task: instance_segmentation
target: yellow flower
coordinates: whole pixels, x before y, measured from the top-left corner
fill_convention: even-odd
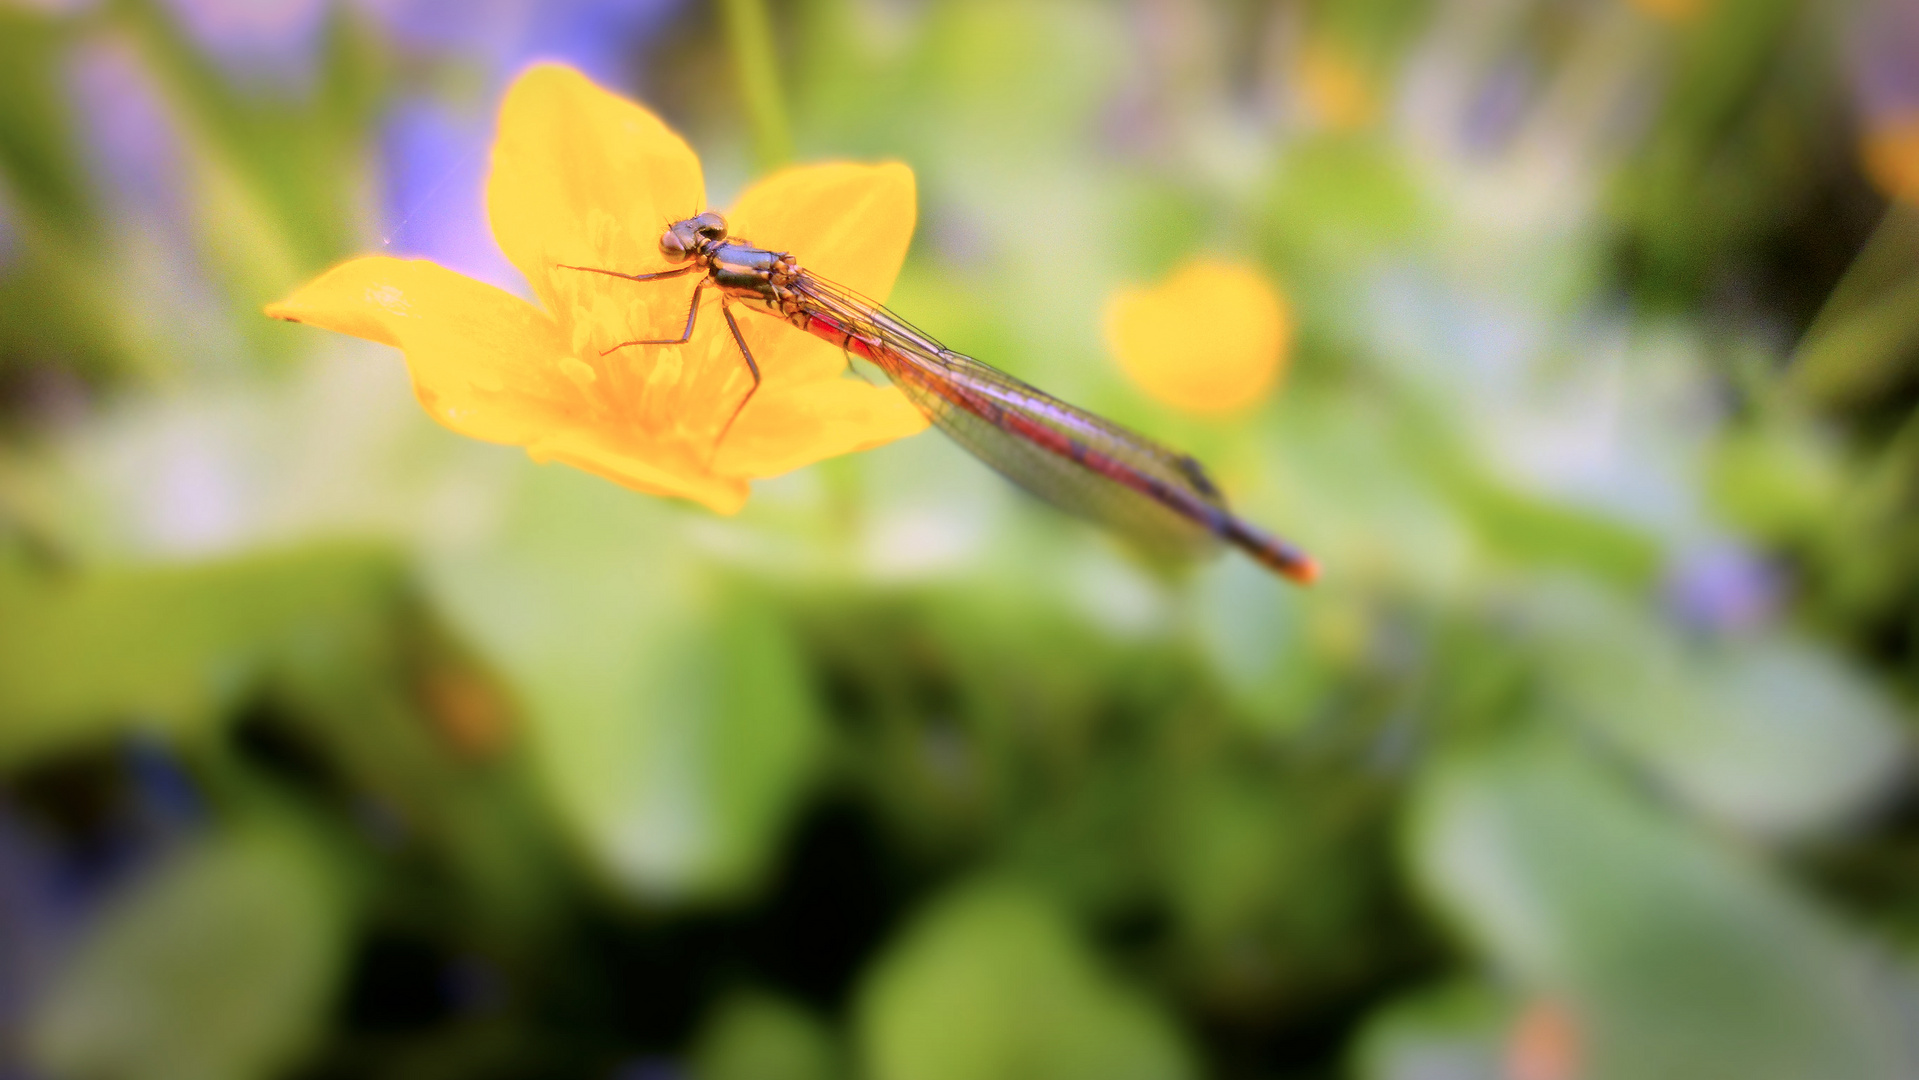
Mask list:
[[[1104,320],[1107,339],[1123,370],[1147,393],[1165,403],[1194,413],[1229,413],[1250,407],[1271,393],[1281,374],[1293,326],[1283,297],[1261,274],[1241,265],[1202,260],[1186,264],[1156,287],[1120,289],[1108,301]]]
[[[1312,117],[1325,127],[1337,131],[1351,131],[1370,125],[1379,114],[1381,105],[1371,77],[1347,50],[1330,41],[1320,40],[1306,46],[1299,55],[1296,72],[1299,91]]]
[[[495,239],[528,281],[540,307],[426,261],[364,256],[333,268],[266,312],[402,348],[419,401],[440,423],[474,438],[524,446],[535,460],[563,462],[648,493],[689,498],[722,513],[735,513],[746,501],[750,481],[915,433],[927,423],[898,391],[847,377],[841,351],[763,311],[735,304],[735,316],[764,382],[728,430],[727,423],[753,383],[722,316],[716,289],[705,289],[693,337],[683,345],[617,345],[681,336],[697,274],[645,283],[563,268],[563,264],[642,274],[672,268],[658,249],[664,227],[706,207],[701,166],[685,142],[651,113],[592,84],[571,68],[543,64],[516,79],[502,105],[486,199]],[[890,290],[910,241],[916,212],[911,169],[890,165],[829,164],[788,169],[753,185],[727,214],[731,236],[794,255],[801,266],[878,299]]]
[[[1861,152],[1867,175],[1886,197],[1919,206],[1919,110],[1870,124],[1862,139]]]

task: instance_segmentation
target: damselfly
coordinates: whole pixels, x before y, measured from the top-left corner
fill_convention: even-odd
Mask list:
[[[1309,583],[1319,574],[1316,562],[1298,548],[1237,518],[1197,460],[1055,398],[980,361],[952,351],[879,304],[807,272],[790,255],[729,238],[724,217],[710,211],[670,225],[659,243],[668,262],[690,264],[657,273],[631,274],[596,267],[561,267],[644,282],[700,274],[681,337],[623,342],[606,351],[635,346],[685,343],[692,337],[703,291],[710,286],[720,291],[722,314],[754,381],[719,434],[721,439],[760,385],[760,372],[728,304],[736,300],[779,317],[876,365],[936,425],[968,451],[1018,485],[1062,509],[1111,527],[1151,548],[1189,550],[1222,541],[1240,548],[1260,563],[1296,581]]]

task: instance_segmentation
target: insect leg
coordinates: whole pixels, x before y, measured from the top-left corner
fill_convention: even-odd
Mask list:
[[[640,282],[673,278],[704,270],[702,265],[697,264],[672,270],[636,275],[623,273],[607,269],[560,264],[555,264],[556,268],[588,272],[621,278],[625,280]]]
[[[693,290],[687,321],[682,336],[675,339],[657,339],[637,340],[622,342],[602,351],[600,355],[604,356],[619,349],[634,345],[682,344],[688,341],[693,333],[701,295],[707,283],[703,282]]]
[[[703,272],[705,268],[698,264],[667,271],[636,275],[598,268],[555,263],[556,268],[601,274],[637,282],[644,282],[675,278],[696,272]],[[682,336],[677,339],[651,339],[622,342],[602,351],[603,356],[631,345],[678,344],[684,343],[690,339],[697,314],[700,295],[706,283],[702,282],[693,292],[688,319]]]
[[[854,339],[851,330],[842,330],[841,348],[845,362],[845,373],[857,377],[869,385],[875,385],[872,380],[854,364],[853,357],[850,348],[850,342]]]
[[[728,306],[722,299],[722,314],[742,355],[753,378],[753,384],[735,408],[716,438],[714,443],[715,453],[745,406],[752,398],[761,385],[761,373]]]

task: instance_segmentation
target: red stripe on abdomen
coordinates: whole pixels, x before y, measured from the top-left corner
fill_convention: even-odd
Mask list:
[[[1319,573],[1314,561],[1284,542],[1265,535],[1217,507],[1086,445],[1081,441],[1002,406],[990,398],[951,381],[932,377],[882,344],[861,336],[829,316],[803,313],[793,320],[803,329],[879,366],[895,382],[911,381],[957,407],[1021,439],[1071,461],[1151,499],[1250,554],[1261,563],[1297,581],[1309,584]]]

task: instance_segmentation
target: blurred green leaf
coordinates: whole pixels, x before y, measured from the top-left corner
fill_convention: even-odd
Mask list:
[[[1475,983],[1457,983],[1426,990],[1391,1003],[1370,1016],[1353,1044],[1354,1080],[1512,1080],[1503,1044],[1516,1010],[1512,1000],[1487,986]]]
[[[73,116],[63,77],[70,35],[58,21],[21,5],[0,6],[0,172],[5,175],[7,200],[16,212],[27,214],[65,242],[92,240],[97,208],[93,204],[93,186],[83,167]]]
[[[302,279],[351,253],[365,238],[371,136],[387,91],[384,55],[350,4],[327,4],[315,85],[303,92],[240,84],[200,54],[179,23],[180,15],[156,0],[114,0],[105,7],[114,24],[125,31],[160,87],[183,144],[202,258],[226,292],[239,329],[261,355],[283,355],[299,336],[283,325],[256,315],[262,305],[284,295]]]
[[[1293,142],[1278,160],[1264,210],[1266,240],[1291,279],[1318,282],[1380,256],[1382,250],[1409,243],[1432,216],[1418,179],[1395,145],[1385,140],[1362,135],[1325,135]]]
[[[1625,228],[1635,285],[1654,297],[1695,302],[1714,282],[1714,273],[1752,261],[1755,249],[1785,233],[1817,196],[1816,185],[1853,166],[1847,126],[1837,120],[1845,106],[1827,69],[1833,50],[1801,47],[1815,31],[1805,17],[1810,7],[1799,0],[1751,0],[1745,4],[1708,4],[1683,28],[1653,128],[1635,158],[1617,174],[1615,213]]]
[[[1843,498],[1812,539],[1823,591],[1818,604],[1821,614],[1869,638],[1888,632],[1905,635],[1919,584],[1919,413],[1911,414],[1885,446],[1855,473]]]
[[[1891,1006],[1874,976],[1872,954],[1746,858],[1650,807],[1568,752],[1531,745],[1515,745],[1455,760],[1425,781],[1412,808],[1410,856],[1419,882],[1472,943],[1528,988],[1568,1003],[1586,1056],[1577,1074],[1597,1080],[1717,1076],[1795,1080],[1807,1077],[1889,1078],[1910,1075],[1916,1063],[1901,1058]]]
[[[1248,560],[1233,558],[1212,569],[1200,580],[1195,603],[1195,633],[1228,687],[1234,691],[1250,724],[1264,731],[1285,732],[1307,722],[1309,705],[1325,688],[1331,674],[1319,666],[1305,634],[1304,616],[1308,601],[1290,596],[1277,598],[1266,588],[1265,571]]]
[[[0,6],[0,386],[40,368],[97,376],[121,370],[133,353],[126,328],[109,314],[123,306],[118,270],[111,262],[97,183],[87,170],[79,120],[71,99],[71,61],[77,39],[70,21],[12,5]]]
[[[1423,471],[1458,511],[1473,522],[1490,558],[1496,565],[1570,568],[1632,591],[1648,589],[1655,582],[1665,554],[1656,540],[1641,529],[1589,509],[1523,490],[1500,476],[1497,467],[1478,459],[1454,422],[1434,411],[1430,404],[1408,398],[1400,401],[1400,451],[1410,466]]]
[[[1453,447],[1433,444],[1429,424],[1410,424],[1403,411],[1378,397],[1321,391],[1307,392],[1303,386],[1286,396],[1275,455],[1282,461],[1312,464],[1297,466],[1285,479],[1298,494],[1292,508],[1296,520],[1311,523],[1313,533],[1299,538],[1313,550],[1328,552],[1324,592],[1333,599],[1309,601],[1308,608],[1338,603],[1338,585],[1378,587],[1386,582],[1422,595],[1441,595],[1462,576],[1474,552],[1475,535],[1462,507],[1451,501],[1433,476],[1459,459]]]
[[[1620,522],[1572,506],[1558,504],[1499,486],[1483,477],[1461,478],[1457,493],[1460,504],[1474,514],[1489,545],[1504,563],[1576,567],[1625,587],[1645,587],[1655,580],[1663,556],[1656,542],[1642,532]]]
[[[1682,55],[1678,77],[1665,100],[1668,107],[1661,123],[1669,133],[1684,134],[1689,144],[1710,151],[1715,136],[1722,135],[1741,109],[1749,105],[1754,84],[1767,78],[1769,65],[1790,42],[1795,16],[1801,8],[1801,0],[1752,0],[1741,10],[1715,6],[1701,7],[1689,26],[1682,28]]]
[[[559,682],[547,673],[526,687],[540,749],[546,754],[552,795],[614,875],[641,893],[678,896],[733,892],[759,882],[775,853],[786,822],[812,771],[822,735],[790,640],[772,612],[758,598],[734,594],[716,613],[681,612],[669,632],[637,642],[579,642],[582,655]]]
[[[1383,66],[1414,40],[1416,33],[1425,23],[1433,6],[1428,0],[1349,0],[1345,3],[1320,5],[1312,10],[1315,29],[1332,36],[1346,47],[1359,51],[1376,65]]]
[[[378,633],[397,589],[397,568],[384,550],[339,545],[259,555],[199,565],[107,571],[49,580],[10,575],[0,580],[0,766],[11,767],[126,727],[154,727],[181,735],[198,734],[229,717],[233,706],[279,663],[334,644],[339,638]]]
[[[360,160],[385,88],[381,53],[346,5],[332,5],[323,30],[317,85],[305,96],[236,84],[197,52],[166,5],[153,0],[114,0],[111,8],[119,23],[130,30],[176,111],[199,165],[213,183],[237,185],[234,192],[218,196],[210,211],[242,206],[261,220],[239,224],[271,233],[252,243],[283,245],[287,273],[313,272],[350,251],[357,237],[359,188],[365,167]],[[234,222],[214,216],[204,223],[214,243]],[[284,289],[296,280],[259,282],[254,289]]]
[[[1300,821],[1267,796],[1266,784],[1219,778],[1187,785],[1168,809],[1170,878],[1173,911],[1198,940],[1216,947],[1234,947],[1281,895],[1292,901],[1285,909],[1298,911],[1305,898],[1299,895],[1300,848],[1306,840]]]
[[[865,1067],[874,1080],[992,1080],[1017,1076],[1029,1080],[1174,1080],[1198,1074],[1179,1031],[1148,999],[1106,974],[1063,918],[1040,899],[1016,886],[990,882],[959,888],[923,912],[868,973],[860,990],[856,1025]]]
[[[1914,375],[1914,357],[1919,355],[1919,270],[1888,289],[1863,310],[1824,321],[1809,334],[1796,355],[1792,378],[1797,388],[1814,400],[1829,405],[1860,405],[1899,388]]]
[[[1176,689],[1178,676],[1166,664],[1140,656],[1129,666],[1086,627],[997,584],[850,600],[841,592],[824,593],[806,614],[803,636],[845,732],[836,760],[887,822],[887,828],[924,853],[974,849],[1000,828],[1017,821],[1035,796],[1080,773],[1108,703],[1121,703],[1129,711]]]
[[[840,1048],[836,1044],[832,1033],[820,1020],[794,1004],[770,995],[747,994],[726,999],[706,1022],[696,1040],[691,1061],[695,1080],[833,1080],[847,1075]]]
[[[999,0],[935,5],[925,33],[926,96],[949,126],[940,141],[953,145],[969,144],[992,159],[1032,166],[1037,160],[1023,151],[1052,142],[1061,128],[1088,121],[1122,70],[1120,46],[1111,23],[1100,17],[1097,6],[1073,1],[1044,5]],[[1065,51],[1054,46],[1060,40],[1075,40],[1077,47]]]
[[[1583,602],[1566,595],[1548,651],[1548,695],[1570,716],[1592,726],[1686,802],[1723,821],[1762,833],[1794,835],[1833,829],[1883,794],[1900,774],[1911,751],[1898,708],[1858,671],[1822,648],[1786,636],[1732,637],[1717,641],[1690,640],[1627,606],[1589,594]]]
[[[1217,1007],[1245,1014],[1277,1002],[1293,1006],[1328,987],[1355,983],[1376,966],[1384,950],[1373,946],[1388,939],[1370,922],[1381,911],[1385,862],[1372,842],[1384,832],[1383,811],[1365,782],[1287,771],[1278,761],[1258,769],[1230,742],[1217,747],[1209,770],[1166,782],[1170,789],[1150,810],[1167,905],[1191,979]]]
[[[814,775],[824,732],[790,632],[760,589],[700,567],[663,538],[676,511],[575,472],[534,470],[514,510],[518,517],[488,549],[441,565],[435,575],[452,620],[507,677],[524,709],[535,772],[552,806],[602,870],[636,894],[677,900],[731,894],[758,884],[773,858],[789,816]]]
[[[1732,524],[1763,540],[1776,543],[1798,541],[1816,533],[1831,520],[1843,496],[1847,478],[1844,463],[1834,446],[1809,424],[1780,421],[1729,431],[1713,447],[1707,463],[1707,495]]]
[[[725,0],[722,5],[737,90],[753,131],[756,168],[765,173],[789,164],[794,150],[781,88],[780,57],[775,50],[764,0]]]
[[[497,679],[458,647],[409,595],[366,633],[317,640],[275,663],[269,698],[249,713],[248,739],[271,739],[310,756],[319,777],[305,777],[302,793],[334,813],[379,814],[381,831],[405,838],[409,849],[443,881],[451,881],[450,896],[416,897],[421,919],[443,930],[467,929],[492,939],[498,953],[540,948],[567,879],[562,873],[553,830],[516,748],[522,742],[517,705]]]
[[[348,915],[340,884],[310,840],[284,827],[253,825],[185,850],[112,903],[31,1018],[27,1042],[37,1067],[75,1080],[245,1080],[280,1075],[321,1030],[339,973]]]

